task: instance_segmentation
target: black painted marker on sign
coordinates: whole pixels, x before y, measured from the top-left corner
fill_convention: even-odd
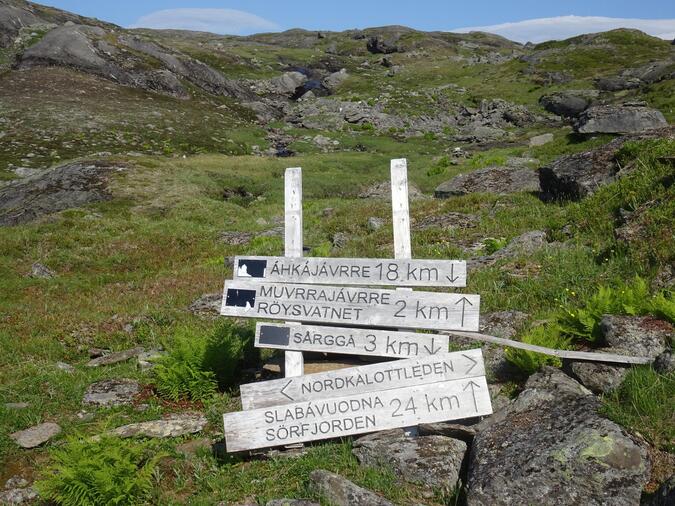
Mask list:
[[[227,289],[227,292],[225,304],[226,306],[235,307],[252,307],[255,305],[256,295],[256,290],[240,289]]]
[[[262,325],[261,324],[260,331],[259,344],[283,346],[288,346],[290,341],[290,328]]]
[[[241,277],[264,278],[267,265],[267,260],[249,259],[239,259],[238,263],[238,267],[237,276]]]

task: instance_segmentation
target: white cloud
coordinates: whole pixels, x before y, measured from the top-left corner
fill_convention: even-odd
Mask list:
[[[253,14],[243,11],[231,9],[185,8],[156,11],[141,17],[130,27],[135,28],[178,29],[209,32],[221,34],[240,35],[278,30],[279,26],[273,22]]]
[[[620,28],[635,28],[654,36],[670,40],[675,39],[675,19],[641,19],[619,18],[568,15],[548,18],[542,18],[485,26],[458,28],[450,31],[464,33],[471,31],[482,31],[497,34],[518,42],[540,42],[548,40],[559,40],[582,34],[600,32]]]

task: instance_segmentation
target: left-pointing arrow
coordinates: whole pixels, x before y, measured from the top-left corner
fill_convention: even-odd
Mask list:
[[[285,392],[286,389],[293,381],[291,378],[284,386],[280,391],[280,393],[290,400],[292,401],[295,399],[289,395]]]

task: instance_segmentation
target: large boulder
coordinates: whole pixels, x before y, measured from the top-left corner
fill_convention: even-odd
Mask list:
[[[33,448],[39,446],[48,441],[60,433],[62,429],[58,424],[51,422],[46,422],[11,434],[10,436],[21,448]]]
[[[519,255],[529,255],[547,246],[548,244],[546,232],[534,230],[526,232],[514,238],[504,247],[490,254],[470,259],[467,262],[467,268],[472,269],[490,266],[501,260],[515,257]]]
[[[619,91],[639,88],[641,84],[640,79],[632,77],[613,76],[611,77],[600,78],[595,81],[596,86],[599,90],[613,92]]]
[[[393,53],[398,52],[400,48],[397,44],[396,37],[390,37],[386,38],[379,36],[373,36],[368,38],[366,45],[367,50],[371,53],[376,54],[389,54]]]
[[[542,96],[539,100],[539,102],[545,110],[559,116],[571,118],[575,117],[582,113],[590,104],[590,99],[571,92],[558,92],[551,94]]]
[[[521,192],[539,192],[539,179],[536,171],[526,168],[515,168],[504,166],[493,166],[456,176],[452,179],[441,184],[435,189],[434,196],[438,198],[445,198],[473,193],[488,193],[499,194]]]
[[[668,126],[668,122],[660,111],[646,107],[642,105],[625,104],[620,106],[613,106],[607,105],[590,107],[581,114],[575,123],[574,127],[577,132],[586,134],[607,133],[639,133]]]
[[[580,199],[593,193],[600,187],[616,180],[620,168],[614,157],[626,139],[621,138],[613,141],[606,145],[596,149],[562,156],[549,164],[539,169],[539,180],[542,193],[550,198]]]
[[[599,400],[581,385],[555,368],[547,367],[530,378],[518,398],[502,410],[479,424],[470,455],[467,495],[467,506],[490,506],[531,504],[535,497],[538,504],[573,505],[602,505],[631,506],[639,504],[642,490],[649,478],[650,466],[646,449],[627,434],[621,427],[598,414]]]
[[[382,467],[393,470],[394,474],[402,481],[422,485],[431,489],[453,490],[459,482],[461,469],[467,449],[467,444],[463,441],[440,435],[430,435],[415,437],[407,437],[402,430],[398,429],[364,436],[355,441],[353,452],[361,464],[370,467]]]
[[[126,405],[132,404],[135,397],[140,391],[140,385],[137,381],[129,379],[109,379],[96,382],[90,385],[85,392],[83,399],[83,404],[96,406],[107,407]]]
[[[313,492],[326,500],[328,504],[335,506],[395,506],[391,502],[383,498],[371,491],[363,488],[336,474],[323,470],[315,470],[310,473],[310,488]]]
[[[98,162],[75,162],[44,171],[38,175],[11,182],[0,188],[0,226],[15,225],[30,222],[42,216],[112,198],[108,188],[108,182],[110,175],[125,168]]]

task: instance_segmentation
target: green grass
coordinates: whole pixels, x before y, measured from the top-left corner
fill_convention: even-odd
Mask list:
[[[614,391],[603,398],[603,413],[610,418],[620,424],[643,435],[651,444],[670,452],[675,452],[675,419],[673,415],[675,411],[675,374],[671,373],[666,375],[658,373],[648,366],[640,366],[632,368],[620,386]]]

